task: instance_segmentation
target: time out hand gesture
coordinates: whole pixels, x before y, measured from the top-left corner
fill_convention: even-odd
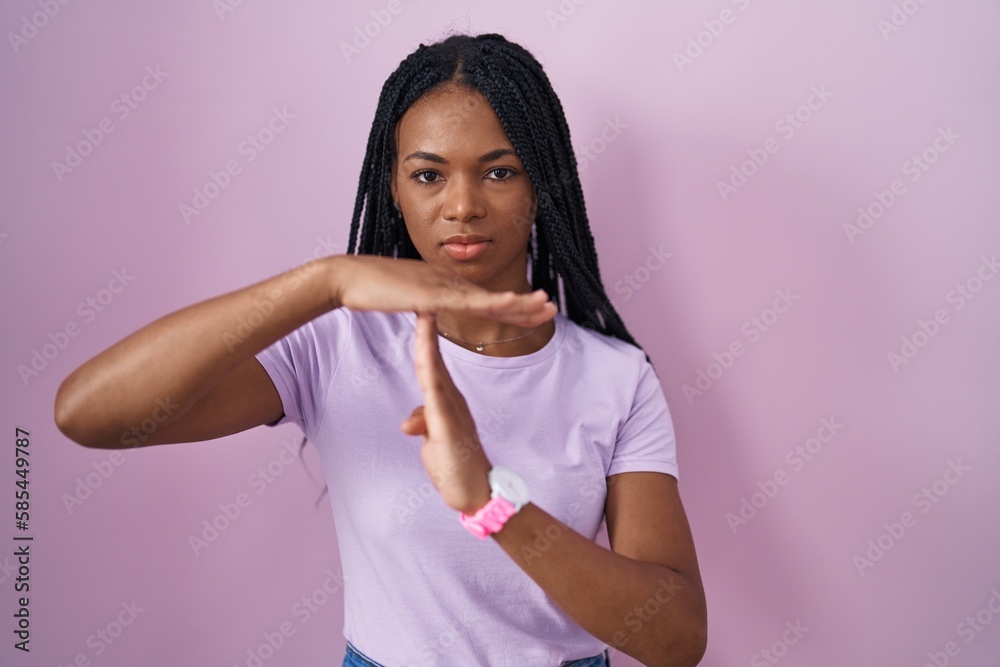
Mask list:
[[[425,404],[416,408],[400,427],[406,434],[425,436],[420,452],[422,461],[432,481],[446,503],[454,509],[471,515],[490,500],[490,491],[487,474],[492,467],[481,446],[474,421],[463,396],[454,384],[440,354],[434,313],[418,313],[415,342],[415,363],[418,382],[424,397]]]
[[[344,306],[354,310],[374,310],[388,312],[410,311],[436,313],[451,310],[471,313],[523,327],[536,327],[553,318],[557,309],[542,290],[532,293],[494,292],[479,286],[446,267],[430,264],[420,260],[366,255],[343,255],[333,258],[337,263],[336,278],[333,290],[336,307]]]

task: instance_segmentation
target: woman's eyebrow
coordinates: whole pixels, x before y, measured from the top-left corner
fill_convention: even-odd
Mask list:
[[[449,163],[445,158],[433,153],[424,151],[415,151],[407,156],[402,162],[405,162],[411,159],[420,159],[443,164]],[[478,158],[480,163],[485,163],[493,161],[505,156],[516,156],[516,152],[512,149],[507,148],[496,149]]]

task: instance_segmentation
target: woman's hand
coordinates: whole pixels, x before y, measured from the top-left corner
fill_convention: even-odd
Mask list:
[[[421,459],[432,481],[446,503],[454,509],[471,515],[489,501],[491,493],[487,475],[492,466],[481,446],[474,421],[463,396],[454,384],[440,354],[434,314],[430,313],[418,313],[415,342],[415,364],[418,382],[426,404],[417,407],[400,427],[407,434],[425,436],[420,452]]]
[[[334,283],[334,302],[353,310],[406,311],[436,313],[449,310],[466,312],[524,327],[538,326],[554,317],[557,309],[543,289],[532,293],[492,292],[469,281],[447,268],[412,259],[400,259],[370,255],[340,255],[335,258]]]

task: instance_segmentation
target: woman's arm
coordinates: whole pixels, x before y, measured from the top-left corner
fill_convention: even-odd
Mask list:
[[[218,437],[278,419],[284,412],[276,390],[254,354],[322,313],[338,307],[336,283],[340,255],[316,260],[247,287],[191,305],[153,321],[83,364],[63,380],[56,394],[55,423],[67,437],[86,447],[116,449],[174,442],[189,442]]]
[[[55,402],[55,421],[62,433],[86,447],[114,449],[216,438],[279,419],[284,411],[274,385],[255,357],[256,353],[320,315],[341,306],[359,310],[438,312],[445,309],[475,313],[523,326],[536,326],[554,316],[555,306],[541,293],[491,292],[467,281],[453,271],[418,260],[365,255],[336,255],[316,260],[245,288],[198,303],[155,320],[83,364],[60,383]]]
[[[707,611],[693,540],[678,490],[676,477],[659,472],[635,471],[612,474],[607,479],[606,515],[611,550],[603,548],[529,501],[491,536],[565,613],[591,634],[651,667],[691,667],[699,663],[707,647]],[[454,383],[440,353],[433,317],[419,316],[415,339],[415,367],[424,402],[400,426],[405,433],[424,436],[420,457],[443,500],[454,509],[471,515],[488,503],[491,495],[488,472],[492,467],[480,441],[467,402]],[[669,437],[661,425],[661,437]]]
[[[674,476],[650,472],[628,472],[608,477],[607,520],[611,551],[590,540],[529,502],[492,536],[504,550],[569,616],[595,637],[651,667],[691,667],[699,663],[707,647],[707,609],[692,537]]]

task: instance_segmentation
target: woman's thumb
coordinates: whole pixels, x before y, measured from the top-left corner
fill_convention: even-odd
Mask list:
[[[423,415],[423,406],[419,406],[414,409],[401,426],[403,431],[411,435],[420,435],[426,433],[426,424]]]

